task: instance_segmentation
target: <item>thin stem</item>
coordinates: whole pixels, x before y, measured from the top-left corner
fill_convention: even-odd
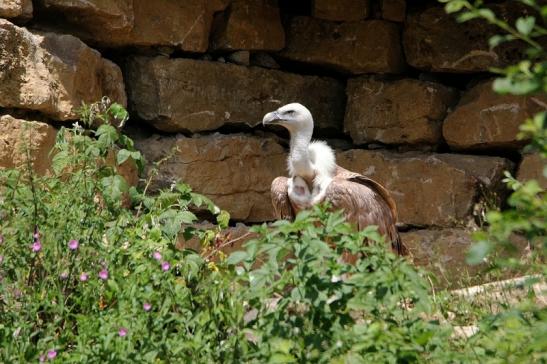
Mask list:
[[[29,128],[27,123],[27,128],[29,129],[28,138],[28,143],[26,147],[26,152],[27,156],[26,160],[27,164],[27,171],[29,175],[29,182],[33,199],[34,210],[33,219],[33,223],[34,227],[33,232],[33,242],[36,243],[37,239],[36,237],[38,233],[38,212],[36,192],[34,181],[34,175],[32,167],[31,157],[30,150],[32,143],[32,128]],[[33,273],[34,273],[34,267],[36,258],[35,254],[32,259],[27,280],[27,286],[30,286]]]
[[[222,249],[223,248],[232,244],[249,236],[253,233],[249,232],[237,238],[233,239],[232,239],[223,243],[217,247],[214,247],[212,251],[209,254],[204,257],[205,260],[207,260]]]

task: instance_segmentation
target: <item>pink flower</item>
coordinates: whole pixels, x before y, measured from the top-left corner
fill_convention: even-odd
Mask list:
[[[161,267],[163,271],[168,271],[170,268],[170,264],[168,262],[164,261],[163,263],[162,261]]]
[[[157,251],[153,253],[153,258],[156,260],[160,261],[162,258],[162,256],[160,252]]]
[[[109,275],[109,273],[107,269],[102,269],[98,274],[100,279],[105,280],[107,280]]]
[[[118,333],[120,337],[125,337],[127,335],[128,331],[126,328],[122,327],[120,327]]]
[[[51,360],[55,359],[56,355],[57,357],[57,352],[53,349],[52,349],[47,352],[47,358]]]
[[[61,280],[65,280],[67,279],[69,274],[67,273],[69,272],[65,271],[60,274],[60,278]]]
[[[88,280],[88,274],[84,272],[83,271],[80,275],[80,281],[84,282]]]
[[[78,240],[74,240],[74,239],[69,241],[68,246],[70,250],[75,250],[79,247],[79,243]]]
[[[45,355],[40,355],[39,360],[40,364],[41,363],[45,362]]]
[[[38,239],[39,239],[40,235],[38,230],[36,230],[33,235],[33,236],[35,240]]]
[[[32,251],[34,252],[38,252],[40,251],[42,247],[41,242],[40,240],[36,240],[32,245]]]
[[[143,305],[143,307],[144,311],[148,312],[148,310],[149,312],[152,306],[150,303],[146,302]]]

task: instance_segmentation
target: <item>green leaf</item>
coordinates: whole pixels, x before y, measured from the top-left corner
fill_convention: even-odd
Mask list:
[[[478,13],[474,12],[466,12],[459,14],[457,17],[457,21],[460,22],[465,22],[479,17],[480,16]]]
[[[479,10],[478,8],[478,13],[480,16],[481,17],[491,22],[495,20],[496,18],[496,17],[493,11],[489,9],[485,8],[480,8]]]
[[[466,257],[466,262],[471,265],[475,265],[479,264],[483,262],[485,257],[488,255],[492,248],[491,243],[485,240],[483,240],[471,246]]]
[[[349,352],[347,353],[341,357],[337,358],[333,361],[333,364],[364,364],[368,362],[362,358],[358,353],[353,352]]]
[[[129,117],[129,115],[126,109],[121,105],[117,103],[112,103],[109,108],[108,110],[113,117],[121,124],[126,121]]]
[[[96,136],[98,136],[98,142],[100,146],[104,148],[108,148],[112,147],[117,140],[118,140],[119,136],[116,129],[112,125],[104,124],[99,127],[95,133]]]
[[[102,191],[106,198],[112,201],[119,201],[121,198],[123,193],[128,191],[128,186],[124,178],[118,175],[103,177],[101,180]]]
[[[195,221],[197,218],[192,212],[188,211],[178,211],[174,209],[168,209],[161,214],[159,218],[161,222],[161,228],[162,232],[169,236],[176,236],[179,232],[183,224],[189,224]]]
[[[234,252],[227,258],[226,263],[230,265],[235,265],[247,259],[248,255],[246,251],[237,251],[235,252]]]
[[[270,346],[271,344],[272,351],[280,353],[289,354],[291,349],[294,347],[294,342],[289,340],[278,338],[272,338],[270,341]]]
[[[288,354],[279,353],[275,353],[271,355],[269,360],[268,363],[273,364],[277,364],[292,363],[296,362],[296,360],[292,355]]]
[[[503,42],[506,41],[506,37],[501,35],[494,35],[488,40],[490,49],[492,49],[496,47]]]
[[[64,151],[57,152],[54,156],[52,160],[52,168],[55,174],[60,174],[67,166],[70,162],[70,158],[68,154],[68,152],[63,150]]]
[[[197,219],[196,215],[189,211],[182,211],[177,215],[179,215],[181,222],[185,224],[189,224],[192,223],[197,220]]]
[[[118,151],[117,156],[117,164],[120,165],[124,163],[132,154],[129,150],[125,149],[122,149]]]
[[[530,79],[523,80],[516,82],[509,78],[496,78],[493,83],[493,89],[498,93],[504,94],[525,95],[532,93],[538,90],[539,84],[536,80]]]
[[[142,159],[142,155],[140,151],[132,151],[130,154],[132,159],[136,161],[138,161]]]
[[[459,11],[466,5],[467,1],[459,0],[455,0],[448,2],[445,6],[445,12],[449,14],[454,13]]]
[[[217,223],[221,229],[224,229],[228,227],[229,222],[230,218],[230,214],[226,211],[224,210],[223,209],[217,217],[216,216]]]
[[[521,17],[517,19],[516,23],[516,27],[519,32],[524,35],[529,35],[533,29],[535,24],[535,17],[531,16],[527,16],[529,17]]]

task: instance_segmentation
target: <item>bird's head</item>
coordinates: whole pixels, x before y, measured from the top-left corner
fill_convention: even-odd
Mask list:
[[[285,105],[274,111],[266,114],[263,119],[263,125],[280,125],[288,129],[292,133],[303,131],[313,132],[313,119],[309,110],[304,106],[298,103],[291,103],[286,105]]]

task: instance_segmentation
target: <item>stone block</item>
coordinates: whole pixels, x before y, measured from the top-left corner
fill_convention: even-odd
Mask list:
[[[369,7],[370,5],[368,0],[339,0],[335,1],[329,0],[314,0],[312,3],[312,16],[322,19],[334,21],[358,21],[367,18],[369,15]]]
[[[474,206],[486,199],[493,200],[492,196],[483,195],[483,191],[499,192],[502,186],[503,171],[511,169],[512,165],[507,159],[495,157],[447,154],[431,154],[415,152],[399,153],[378,150],[374,151],[354,149],[338,154],[337,161],[343,167],[374,179],[383,185],[391,192],[399,210],[399,221],[405,224],[416,226],[438,226],[442,227],[465,226],[473,223]]]
[[[348,98],[344,123],[345,131],[349,133],[354,143],[360,144],[374,142],[380,142],[386,144],[438,144],[442,139],[442,123],[448,108],[456,102],[458,92],[441,84],[413,79],[405,79],[393,81],[386,81],[363,77],[348,80],[347,93]]]
[[[260,222],[274,219],[270,196],[270,188],[273,178],[286,173],[286,153],[283,147],[273,140],[237,134],[226,135],[215,134],[206,136],[188,138],[181,136],[153,136],[149,138],[136,140],[136,146],[150,163],[172,155],[161,164],[154,188],[169,187],[172,182],[177,181],[189,184],[195,192],[201,193],[212,199],[220,208],[228,211],[232,219],[237,221]]]
[[[51,165],[51,158],[49,154],[55,143],[57,131],[54,127],[42,122],[22,120],[8,115],[2,115],[0,118],[0,168],[18,168],[27,170],[29,161],[27,156],[30,156],[30,162],[33,171],[39,174],[45,174]]]
[[[131,107],[135,115],[151,124],[157,129],[168,132],[190,131],[195,132],[217,129],[226,124],[245,124],[251,126],[260,124],[265,114],[287,103],[298,101],[308,107],[314,116],[317,127],[323,129],[341,129],[345,102],[343,85],[332,78],[311,76],[302,76],[274,70],[269,70],[256,67],[245,67],[232,64],[184,59],[150,58],[138,57],[129,61],[126,78]]]
[[[547,168],[547,159],[542,159],[538,152],[534,154],[525,154],[522,159],[518,168],[517,179],[521,181],[525,181],[533,179],[537,180],[539,184],[543,189],[547,189],[547,176],[544,175],[544,172]]]
[[[346,23],[339,23],[321,20],[310,17],[299,16],[292,19],[288,25],[287,34],[287,47],[279,54],[288,60],[320,66],[349,74],[378,73],[401,73],[405,67],[405,63],[400,42],[400,31],[396,24],[380,20],[374,20]]]
[[[451,148],[455,150],[470,150],[508,148],[513,149],[518,149],[524,145],[526,141],[516,139],[520,125],[528,118],[539,112],[547,109],[547,95],[528,96],[502,95],[495,93],[492,89],[491,82],[487,81],[479,84],[464,93],[459,103],[446,118],[443,124],[443,136]]]
[[[526,47],[521,43],[515,42],[505,43],[490,51],[488,41],[490,37],[501,32],[498,28],[482,20],[476,19],[462,24],[457,22],[453,14],[447,14],[442,6],[434,6],[424,9],[420,9],[408,14],[403,34],[403,42],[406,59],[409,65],[422,70],[437,72],[469,73],[474,72],[486,72],[492,67],[500,67],[515,63],[522,58]],[[491,9],[502,19],[506,20],[520,16],[531,15],[529,11],[517,2],[508,2],[490,5]],[[514,24],[514,18],[510,23]]]
[[[88,103],[100,100],[103,96],[107,96],[113,101],[126,105],[125,89],[121,71],[117,65],[101,57],[100,53],[73,36],[50,33],[32,33],[25,28],[19,27],[5,20],[0,19],[0,107],[35,110],[59,121],[77,119],[77,109],[81,107],[82,102]]]
[[[211,44],[212,49],[219,50],[264,50],[277,51],[282,49],[285,44],[285,35],[281,20],[277,1],[267,0],[233,0],[231,5],[225,13],[219,14],[215,18]]]

